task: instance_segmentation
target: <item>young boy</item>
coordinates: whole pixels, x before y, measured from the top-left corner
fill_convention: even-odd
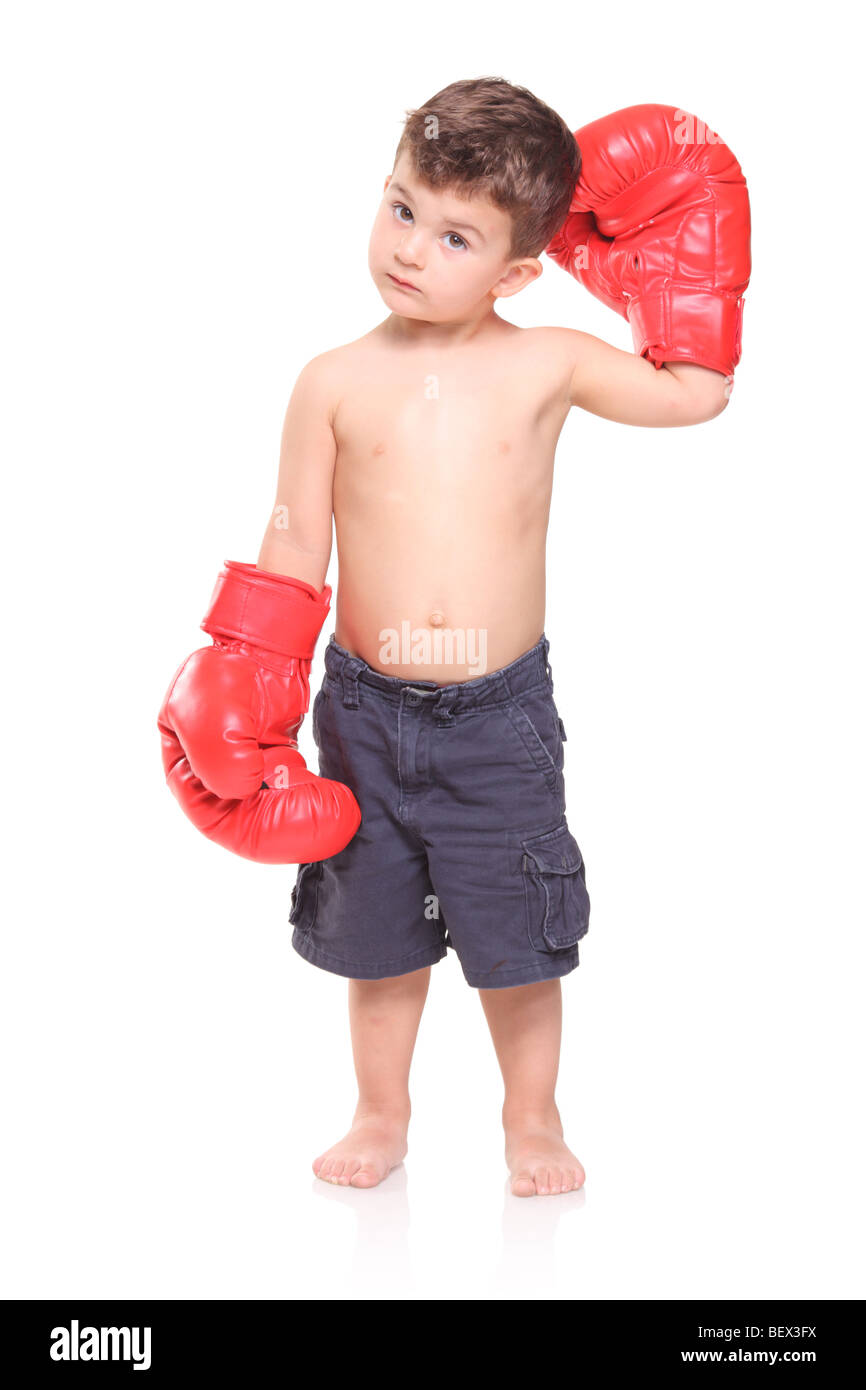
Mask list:
[[[453,948],[469,985],[478,990],[503,1076],[505,1149],[514,1195],[557,1194],[581,1187],[585,1171],[565,1140],[555,1094],[561,1034],[561,978],[578,966],[578,943],[589,927],[589,901],[582,855],[565,819],[562,722],[556,708],[544,629],[545,545],[556,442],[573,405],[634,426],[683,426],[711,419],[725,409],[729,376],[690,360],[662,366],[569,328],[521,329],[498,316],[495,302],[515,295],[542,273],[539,256],[566,220],[581,163],[575,138],[557,114],[525,90],[497,78],[455,82],[409,115],[370,238],[369,268],[389,315],[366,336],[312,359],[299,375],[285,418],[275,508],[254,573],[228,579],[267,587],[278,604],[280,576],[311,615],[287,665],[267,622],[245,629],[252,587],[226,616],[204,623],[226,655],[259,661],[258,684],[288,677],[300,692],[290,713],[256,736],[264,754],[241,796],[257,799],[255,843],[229,846],[257,858],[276,796],[294,795],[292,824],[305,846],[292,899],[293,946],[306,960],[347,979],[358,1102],[347,1134],[312,1162],[322,1180],[357,1187],[376,1186],[407,1153],[410,1063],[433,964]],[[334,515],[339,558],[336,630],[325,652],[325,676],[311,715],[323,783],[285,753],[306,708],[306,676],[330,591],[325,588]],[[220,788],[192,753],[181,682],[161,726],[199,799]],[[249,740],[251,716],[245,725],[216,739],[222,756],[232,739]]]

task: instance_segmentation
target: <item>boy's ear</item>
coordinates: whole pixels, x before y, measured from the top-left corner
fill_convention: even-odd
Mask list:
[[[496,284],[493,291],[496,297],[509,297],[523,289],[543,273],[543,266],[539,259],[533,257],[524,259],[512,265]]]
[[[393,176],[394,175],[390,174],[386,178],[383,187],[383,193],[387,190],[389,184]]]

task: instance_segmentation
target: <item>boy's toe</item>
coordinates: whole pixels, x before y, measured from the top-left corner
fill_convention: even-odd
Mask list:
[[[528,1197],[536,1194],[536,1185],[532,1174],[528,1169],[524,1169],[514,1176],[512,1183],[512,1194],[521,1197]]]
[[[351,1184],[357,1187],[369,1187],[375,1185],[379,1180],[379,1176],[371,1166],[366,1166],[362,1165],[354,1174],[351,1179]]]

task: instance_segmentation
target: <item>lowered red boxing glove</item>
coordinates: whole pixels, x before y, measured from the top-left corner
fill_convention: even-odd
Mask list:
[[[315,644],[329,610],[331,590],[328,585],[320,592],[303,581],[259,570],[255,565],[227,561],[219,576],[202,628],[214,637],[213,646],[197,650],[182,664],[166,695],[158,720],[167,782],[189,819],[210,839],[241,856],[263,863],[300,863],[326,859],[346,847],[360,825],[361,813],[349,787],[310,773],[297,747],[296,735],[309,705],[309,675]]]
[[[645,104],[619,110],[574,132],[583,160],[568,218],[547,248],[548,255],[630,323],[636,353],[660,368],[666,360],[692,362],[729,375],[740,360],[744,293],[750,278],[750,206],[745,178],[732,152],[696,118],[672,106]]]

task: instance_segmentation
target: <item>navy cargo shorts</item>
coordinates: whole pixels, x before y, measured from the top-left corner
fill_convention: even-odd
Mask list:
[[[590,903],[581,852],[566,823],[563,770],[565,730],[555,704],[546,637],[510,665],[473,680],[445,685],[384,675],[341,647],[332,636],[325,652],[325,675],[311,714],[321,776],[348,784],[363,813],[360,828],[345,850],[327,859],[300,865],[291,899],[292,947],[309,962],[339,975],[363,980],[399,976],[437,962],[454,948],[469,986],[500,989],[564,976],[579,965],[578,942],[588,931]]]

